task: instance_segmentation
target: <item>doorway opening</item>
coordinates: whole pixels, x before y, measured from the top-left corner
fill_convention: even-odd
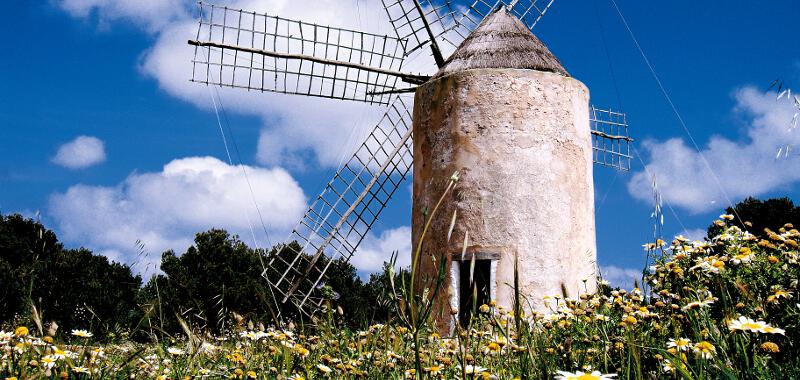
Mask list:
[[[492,260],[488,259],[480,259],[475,261],[474,269],[470,278],[470,271],[471,261],[459,261],[459,303],[458,311],[459,321],[462,326],[467,326],[472,318],[473,314],[478,312],[478,308],[483,304],[487,304],[491,301],[492,267]]]

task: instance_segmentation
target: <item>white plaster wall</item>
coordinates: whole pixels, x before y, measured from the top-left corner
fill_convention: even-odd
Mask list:
[[[563,283],[572,297],[584,291],[584,279],[590,292],[595,288],[596,254],[592,168],[592,155],[587,88],[577,80],[552,73],[511,69],[477,69],[452,74],[424,84],[416,93],[414,116],[414,192],[413,237],[416,243],[422,228],[422,210],[432,210],[453,171],[460,170],[461,177],[453,196],[434,219],[424,246],[425,256],[461,252],[464,233],[469,230],[468,252],[492,252],[500,254],[500,260],[492,271],[496,276],[494,293],[499,304],[510,308],[513,300],[514,259],[519,256],[521,290],[535,308],[543,312],[543,296],[560,294]],[[446,240],[449,221],[455,208],[459,216],[454,234],[450,241]],[[450,306],[451,291],[442,292],[441,306]],[[423,270],[433,271],[436,264],[423,262]]]

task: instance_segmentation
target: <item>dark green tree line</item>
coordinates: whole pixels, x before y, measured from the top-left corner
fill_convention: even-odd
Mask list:
[[[302,316],[291,303],[281,304],[274,298],[268,283],[262,276],[263,263],[272,255],[281,255],[286,262],[302,249],[295,243],[273,247],[269,252],[250,248],[238,238],[223,230],[213,229],[196,235],[193,245],[181,254],[170,251],[164,252],[161,259],[161,271],[143,284],[140,276],[133,274],[129,266],[113,262],[86,249],[67,249],[58,240],[54,232],[45,228],[41,223],[18,215],[0,216],[0,290],[0,326],[32,318],[32,307],[36,307],[44,322],[55,321],[64,332],[76,328],[89,328],[101,336],[110,332],[132,332],[141,339],[153,334],[181,334],[180,317],[194,328],[215,332],[249,321],[274,322],[279,311],[284,320],[300,320]],[[389,273],[373,274],[366,283],[359,276],[355,267],[340,258],[330,263],[323,293],[329,295],[331,308],[342,311],[342,325],[358,328],[390,317],[386,294],[390,291]]]

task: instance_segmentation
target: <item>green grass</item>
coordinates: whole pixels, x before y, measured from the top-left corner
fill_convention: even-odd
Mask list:
[[[106,343],[64,332],[54,339],[34,326],[9,326],[0,335],[1,361],[0,378],[236,378],[283,379],[360,378],[383,379],[423,378],[536,379],[571,378],[592,379],[611,374],[624,379],[684,378],[689,379],[773,379],[800,378],[798,343],[799,306],[796,299],[800,270],[798,244],[800,233],[790,226],[775,232],[765,231],[762,239],[719,219],[722,232],[707,242],[690,242],[679,237],[669,245],[659,241],[646,246],[656,261],[645,278],[645,286],[629,291],[612,289],[601,283],[598,294],[584,294],[574,299],[554,296],[548,300],[550,312],[523,315],[523,298],[511,310],[484,304],[469,327],[455,331],[452,336],[440,336],[432,327],[427,299],[439,288],[435,281],[428,285],[428,298],[415,297],[410,284],[395,284],[393,322],[354,332],[344,327],[334,307],[309,324],[259,328],[257,322],[242,320],[221,336],[211,336],[186,326],[184,336],[137,344],[122,337]],[[579,371],[585,373],[584,377],[571,377]]]

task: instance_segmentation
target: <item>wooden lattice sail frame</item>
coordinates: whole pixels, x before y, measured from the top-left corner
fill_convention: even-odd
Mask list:
[[[555,0],[474,0],[468,7],[457,7],[449,0],[381,0],[396,36],[389,36],[314,24],[260,13],[199,2],[200,16],[197,35],[188,43],[195,46],[191,81],[208,85],[363,102],[386,107],[386,112],[348,162],[340,168],[306,212],[288,238],[286,248],[267,259],[263,273],[281,303],[292,303],[305,313],[314,314],[322,304],[325,275],[333,260],[350,260],[412,168],[411,101],[400,94],[416,91],[416,87],[430,80],[429,76],[404,71],[403,64],[411,54],[428,47],[439,69],[445,65],[449,58],[443,56],[441,45],[460,47],[491,13],[503,9],[513,15],[529,30],[535,27]],[[625,171],[631,169],[627,118],[623,113],[591,107],[591,127],[594,163]]]

